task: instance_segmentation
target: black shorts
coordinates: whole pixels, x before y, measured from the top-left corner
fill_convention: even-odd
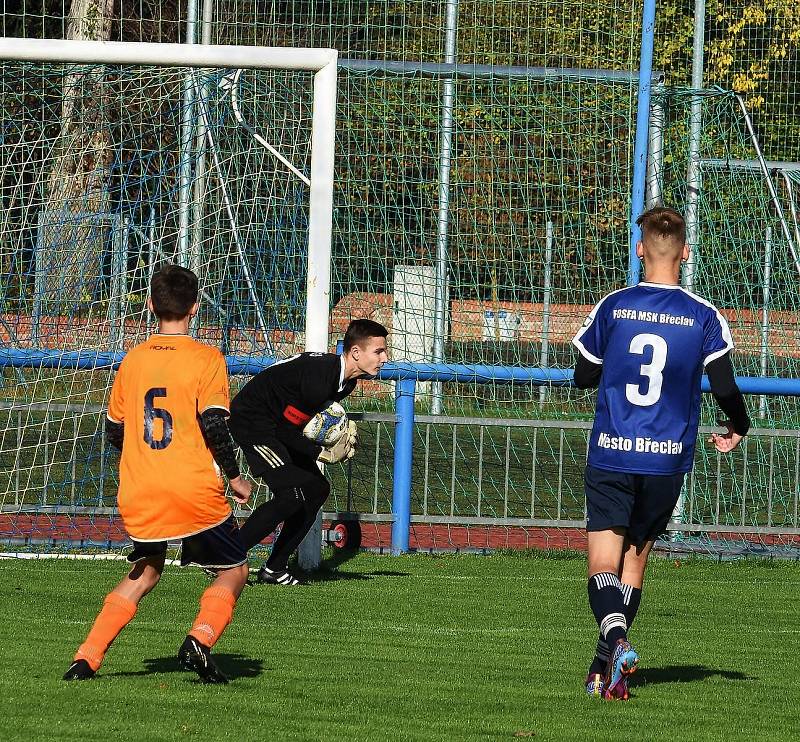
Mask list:
[[[656,538],[665,530],[678,500],[685,477],[684,473],[668,475],[649,475],[625,473],[600,469],[587,465],[585,472],[585,489],[587,508],[587,531],[600,531],[618,527],[627,529],[628,541],[638,546]]]
[[[239,444],[245,456],[252,476],[262,479],[273,492],[284,489],[301,488],[308,485],[312,485],[321,478],[325,479],[315,459],[294,453],[290,453],[284,444],[279,441],[273,439],[262,444]]]
[[[227,520],[220,524],[196,534],[180,539],[182,545],[180,557],[181,566],[195,565],[209,569],[226,569],[244,564],[247,560],[247,552],[241,538],[235,517],[231,515]],[[168,541],[148,542],[133,540],[134,546],[132,552],[127,556],[127,560],[133,563],[143,559],[165,557],[168,545]]]

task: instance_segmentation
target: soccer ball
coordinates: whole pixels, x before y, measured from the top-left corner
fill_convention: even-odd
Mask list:
[[[303,433],[305,437],[322,446],[330,446],[335,444],[346,432],[348,428],[348,419],[344,409],[338,402],[333,402],[324,410],[314,415],[304,428]]]

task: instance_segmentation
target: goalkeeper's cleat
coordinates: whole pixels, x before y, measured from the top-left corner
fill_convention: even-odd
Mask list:
[[[228,684],[228,679],[217,667],[211,657],[210,649],[191,636],[187,636],[178,652],[178,658],[180,665],[183,669],[194,671],[205,684]]]
[[[63,680],[67,681],[78,680],[85,680],[93,678],[95,675],[95,670],[93,670],[87,661],[83,659],[78,659],[73,662],[63,676]]]
[[[606,675],[604,696],[605,700],[627,700],[629,696],[627,685],[627,677],[636,671],[639,660],[638,655],[627,640],[619,640],[610,659]]]
[[[259,570],[257,574],[257,582],[261,584],[272,584],[284,586],[294,586],[304,584],[287,570],[272,570],[264,564]]]
[[[586,687],[586,693],[591,697],[595,697],[602,698],[604,695],[605,683],[602,674],[598,673],[592,673],[587,676],[585,685]]]

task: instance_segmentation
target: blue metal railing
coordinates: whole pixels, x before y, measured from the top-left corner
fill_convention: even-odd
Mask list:
[[[393,470],[392,511],[394,518],[392,525],[391,544],[391,552],[395,555],[407,552],[409,548],[411,507],[413,449],[416,384],[415,379],[402,379],[397,381],[395,393],[395,440]]]
[[[565,369],[457,364],[388,363],[381,370],[378,379],[396,382],[395,411],[395,456],[393,464],[392,525],[392,554],[408,552],[410,528],[415,400],[417,382],[432,381],[474,383],[546,384],[568,386],[572,384],[572,370]],[[122,352],[40,350],[7,347],[0,349],[0,367],[84,369],[116,369],[124,356]],[[737,384],[743,393],[755,395],[763,394],[775,396],[800,396],[800,379],[772,377],[737,377]],[[275,358],[240,356],[226,356],[226,362],[231,375],[250,375],[258,373],[274,363]],[[703,392],[711,391],[708,380],[704,375],[701,386]]]
[[[548,384],[558,386],[572,386],[573,371],[569,369],[530,367],[519,367],[473,364],[447,364],[393,362],[385,364],[377,378],[381,380],[422,382],[429,381],[472,383]],[[120,352],[40,350],[7,346],[0,349],[0,367],[98,370],[103,369],[116,370],[125,354]],[[777,377],[735,377],[743,394],[782,396],[800,396],[800,379]],[[230,375],[254,375],[276,362],[276,358],[229,355],[225,359]],[[710,387],[707,377],[703,376],[701,386],[702,392],[710,392]]]
[[[411,508],[414,425],[414,404],[417,381],[450,381],[482,383],[551,384],[564,386],[572,384],[573,370],[448,364],[385,364],[378,378],[396,381],[394,474],[392,500],[393,515],[391,553],[397,555],[408,551],[411,522]],[[737,383],[742,393],[790,396],[800,396],[800,379],[769,377],[737,377]],[[702,376],[701,391],[710,392],[710,386],[707,377]]]

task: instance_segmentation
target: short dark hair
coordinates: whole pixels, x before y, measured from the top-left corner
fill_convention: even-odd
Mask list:
[[[681,244],[686,244],[686,226],[685,221],[681,214],[674,209],[666,207],[654,207],[640,215],[636,221],[637,225],[641,227],[643,240],[654,237]]]
[[[152,277],[150,289],[150,297],[152,301],[154,313],[160,320],[173,321],[185,318],[198,298],[198,278],[192,271],[175,264],[165,264]]]
[[[388,337],[388,331],[382,324],[366,318],[351,320],[346,331],[343,342],[343,348],[344,352],[348,352],[353,346],[373,337]]]

